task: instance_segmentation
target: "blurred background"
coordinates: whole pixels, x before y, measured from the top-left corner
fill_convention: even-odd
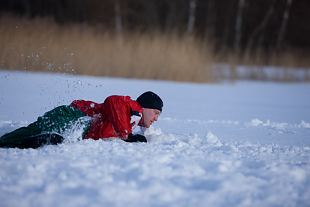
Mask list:
[[[209,82],[227,79],[232,80],[241,79],[281,81],[310,81],[310,11],[310,0],[161,0],[0,0],[0,69],[5,69],[55,72],[103,76],[201,82]]]

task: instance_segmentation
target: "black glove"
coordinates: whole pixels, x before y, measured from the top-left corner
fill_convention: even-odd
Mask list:
[[[124,141],[129,142],[147,142],[147,138],[146,140],[145,136],[138,134],[134,134],[136,135],[129,134],[127,139],[124,139]]]

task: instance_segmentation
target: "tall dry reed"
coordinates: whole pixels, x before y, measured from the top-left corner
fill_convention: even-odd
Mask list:
[[[11,69],[19,69],[39,71],[50,71],[74,73],[92,75],[113,76],[184,81],[206,81],[210,80],[209,73],[212,63],[212,57],[206,47],[202,47],[201,43],[191,36],[183,36],[175,34],[169,34],[151,33],[153,34],[126,33],[119,35],[97,31],[96,28],[83,25],[73,25],[59,26],[50,20],[44,19],[36,19],[30,20],[8,17],[2,17],[0,20],[0,68]]]
[[[5,69],[60,72],[90,75],[122,77],[202,82],[214,81],[217,67],[213,67],[217,62],[229,64],[232,71],[230,79],[239,78],[234,72],[236,67],[241,64],[256,67],[251,76],[255,80],[266,76],[266,70],[259,69],[260,66],[271,65],[294,68],[295,67],[309,67],[310,59],[308,54],[299,54],[291,51],[268,55],[259,49],[254,53],[241,56],[231,51],[224,51],[214,54],[209,51],[213,44],[200,41],[193,36],[174,33],[166,34],[157,32],[149,33],[125,33],[118,35],[104,31],[99,27],[73,24],[59,25],[49,19],[30,19],[7,16],[1,16],[0,21],[0,69]],[[286,77],[285,80],[294,79],[293,77]]]

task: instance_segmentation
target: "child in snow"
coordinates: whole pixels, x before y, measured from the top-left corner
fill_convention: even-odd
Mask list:
[[[41,116],[37,120],[26,127],[22,127],[4,135],[0,139],[0,147],[36,148],[46,144],[55,144],[62,143],[64,139],[62,135],[63,132],[74,125],[82,126],[83,132],[83,139],[92,139],[96,140],[106,138],[118,137],[127,142],[147,142],[145,136],[140,134],[132,134],[134,127],[138,125],[142,127],[149,128],[153,122],[157,120],[162,110],[163,103],[160,97],[155,93],[148,91],[139,96],[137,100],[133,100],[128,96],[119,96],[115,95],[107,97],[103,103],[96,103],[91,101],[79,100],[75,100],[69,105],[65,105],[57,107]]]

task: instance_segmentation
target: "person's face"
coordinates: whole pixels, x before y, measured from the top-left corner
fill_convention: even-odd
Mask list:
[[[152,124],[153,122],[157,121],[159,116],[161,112],[159,110],[155,109],[143,108],[142,117],[142,122],[144,127],[149,128]]]

